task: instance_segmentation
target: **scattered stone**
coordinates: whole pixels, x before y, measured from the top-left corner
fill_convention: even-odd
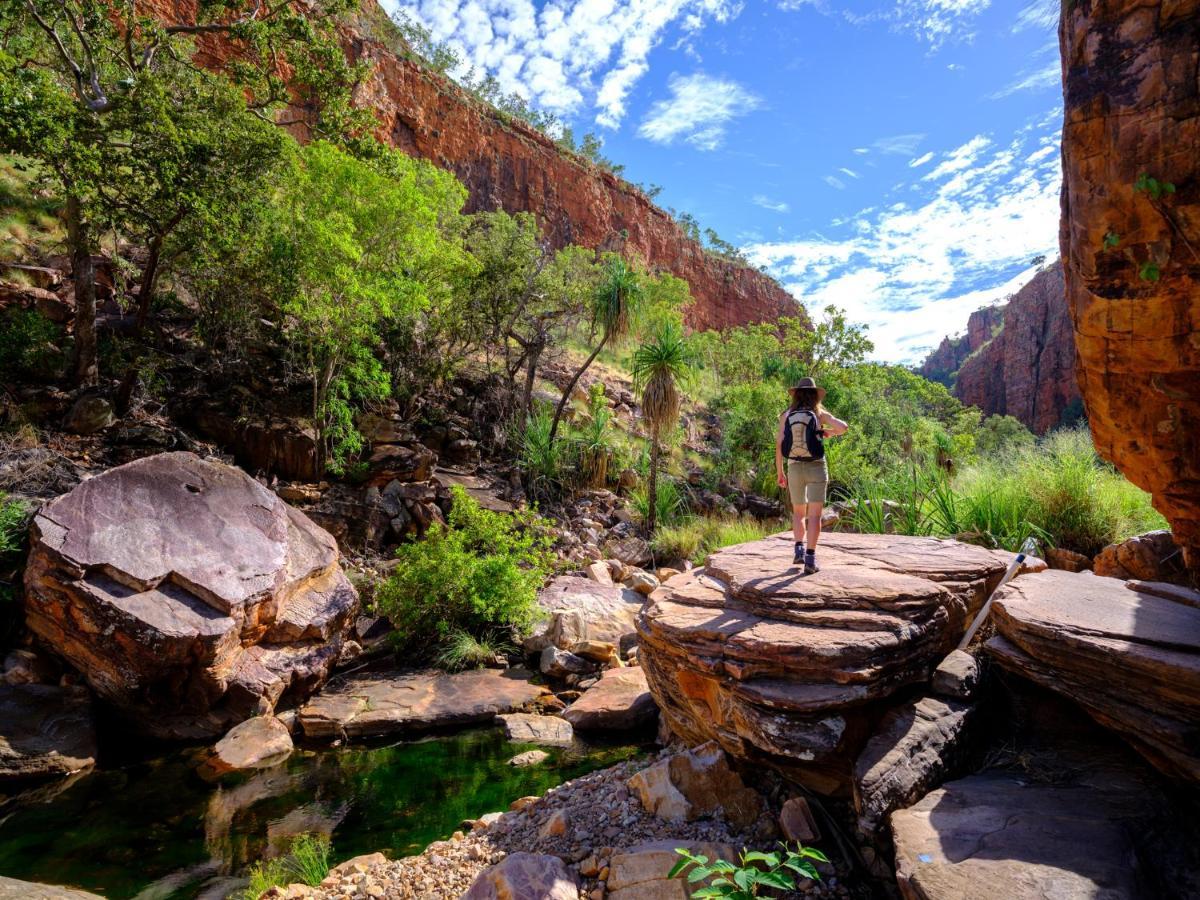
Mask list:
[[[371,868],[386,863],[388,859],[381,853],[375,852],[373,853],[360,855],[347,860],[333,867],[330,871],[330,875],[341,876],[359,874],[367,872]]]
[[[880,723],[855,764],[854,800],[861,830],[873,833],[892,811],[913,803],[952,774],[967,755],[969,722],[975,707],[960,702],[926,697],[905,704],[889,712]]]
[[[33,650],[17,649],[10,652],[4,660],[3,682],[10,685],[27,684],[50,684],[57,683],[62,673],[62,667],[54,659]]]
[[[480,874],[461,900],[578,900],[578,883],[559,857],[543,854],[517,852],[509,855],[501,862]]]
[[[1117,731],[1155,766],[1172,775],[1200,782],[1200,746],[1197,742],[1195,723],[1200,721],[1200,593],[1192,605],[1144,588],[1130,589],[1120,580],[1049,571],[1011,582],[996,599],[992,614],[997,633],[985,646],[1001,665],[1080,704],[1097,722]]]
[[[553,746],[570,746],[574,739],[572,724],[565,719],[554,716],[536,715],[521,713],[510,713],[496,716],[497,723],[503,727],[508,740],[519,743],[535,743]]]
[[[1072,572],[1081,572],[1093,569],[1093,560],[1086,555],[1064,548],[1049,548],[1045,554],[1045,560],[1050,568]]]
[[[629,730],[650,725],[657,715],[657,708],[649,691],[644,672],[637,666],[604,671],[599,681],[563,712],[563,717],[580,731]]]
[[[0,685],[0,777],[7,779],[41,778],[66,775],[91,767],[94,763],[97,751],[90,694],[84,688],[29,684]]]
[[[629,788],[636,793],[644,808],[660,817],[672,821],[689,821],[704,815],[720,814],[737,827],[748,827],[757,821],[765,809],[764,801],[758,793],[744,784],[739,776],[730,768],[726,755],[716,742],[709,742],[691,750],[672,755],[645,769],[629,780]]]
[[[1183,560],[1183,555],[1169,530],[1158,530],[1139,535],[1117,544],[1110,544],[1095,557],[1092,567],[1096,575],[1127,580],[1133,579],[1186,585],[1191,582]]]
[[[627,537],[610,540],[604,548],[608,556],[618,560],[627,566],[641,568],[650,564],[653,559],[653,553],[649,543],[643,539],[632,535]]]
[[[779,815],[779,823],[780,829],[787,840],[807,845],[820,841],[820,832],[813,816],[807,799],[799,796],[790,798],[784,802]]]
[[[661,567],[657,569],[655,574],[660,583],[665,583],[672,578],[683,573],[678,569],[667,567]]]
[[[597,561],[586,566],[584,570],[588,578],[603,586],[613,586],[614,582],[608,565],[603,561]]]
[[[626,586],[645,596],[649,595],[661,585],[659,579],[647,572],[638,570],[629,575],[624,582]]]
[[[595,671],[595,664],[586,659],[571,652],[552,646],[544,649],[541,654],[539,661],[539,669],[543,674],[556,678],[564,678],[571,675],[583,675]]]
[[[540,837],[551,837],[564,835],[568,832],[570,825],[570,821],[566,812],[561,810],[555,810],[542,826],[540,832]]]
[[[306,737],[325,740],[365,738],[398,733],[426,731],[437,728],[492,722],[497,715],[520,711],[536,706],[550,694],[545,687],[530,683],[531,673],[521,669],[498,670],[484,669],[451,674],[441,672],[362,674],[348,677],[310,699],[299,711],[300,724]]]
[[[27,625],[44,643],[80,670],[98,695],[130,714],[147,732],[164,738],[214,737],[245,718],[270,712],[284,691],[303,697],[321,683],[337,657],[344,632],[358,608],[357,594],[341,569],[334,539],[241,470],[183,451],[142,458],[84,481],[67,494],[47,503],[33,520],[29,560],[25,573]]]
[[[513,801],[509,806],[510,811],[519,812],[538,802],[541,798],[537,796],[525,796]]]
[[[955,649],[935,669],[931,684],[933,692],[946,698],[971,699],[979,684],[981,673],[979,661],[968,652]]]
[[[610,665],[615,659],[619,665],[619,656],[618,649],[612,642],[598,641],[582,641],[572,646],[572,653],[594,662],[605,665]]]
[[[94,434],[111,425],[115,419],[111,405],[107,399],[97,394],[84,394],[77,399],[69,411],[63,426],[66,431],[83,436]]]
[[[232,772],[239,772],[273,766],[287,758],[294,748],[288,725],[273,716],[262,716],[249,719],[235,726],[214,747],[212,754],[203,767],[205,774],[219,776]]]

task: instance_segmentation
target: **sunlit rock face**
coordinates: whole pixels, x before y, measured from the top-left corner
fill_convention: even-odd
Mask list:
[[[1169,520],[1194,572],[1200,572],[1200,334],[1200,56],[1197,28],[1200,0],[1150,2],[1119,1],[1065,3],[1059,32],[1064,65],[1065,118],[1062,149],[1064,166],[1061,235],[1069,307],[1075,331],[1079,381],[1097,448],[1133,482],[1153,493],[1155,505]]]
[[[322,682],[340,652],[344,630],[358,608],[358,595],[341,568],[334,538],[240,469],[182,452],[144,458],[98,475],[44,506],[34,520],[25,580],[27,625],[50,647],[79,670],[98,695],[127,712],[148,731],[168,738],[216,735],[241,719],[270,712],[286,691],[302,697]]]

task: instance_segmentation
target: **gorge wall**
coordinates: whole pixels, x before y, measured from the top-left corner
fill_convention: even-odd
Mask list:
[[[448,79],[405,57],[368,33],[381,31],[370,25],[387,19],[375,0],[364,0],[361,12],[351,23],[340,26],[343,46],[350,60],[371,64],[370,76],[356,89],[355,104],[374,110],[379,120],[378,136],[408,154],[423,157],[456,174],[469,190],[468,212],[499,209],[534,213],[552,246],[574,244],[605,250],[619,250],[642,258],[652,270],[664,270],[688,282],[695,302],[686,316],[690,327],[701,330],[775,320],[784,315],[806,317],[803,307],[774,281],[756,269],[717,257],[686,236],[670,215],[653,204],[643,192],[606,171],[564,151],[547,136],[475,99]],[[194,21],[196,0],[145,0],[145,6],[165,21]],[[220,39],[209,37],[199,41],[201,63],[220,68],[230,55]]]
[[[1200,337],[1200,43],[1197,39],[1200,0],[1115,0],[1103,3],[1087,1],[1065,5],[1059,33],[1064,69],[1063,194],[1060,238],[1066,273],[1067,302],[1076,333],[1079,381],[1097,448],[1131,480],[1153,494],[1154,504],[1168,519],[1194,573],[1200,575]],[[1143,175],[1173,186],[1171,190],[1148,191]]]
[[[1006,306],[982,308],[971,314],[966,335],[945,339],[918,370],[924,376],[948,385],[962,402],[979,407],[986,415],[1011,415],[1039,434],[1076,419],[1083,410],[1074,370],[1075,346],[1073,328],[1067,308],[1062,267],[1052,263],[1010,298]]]

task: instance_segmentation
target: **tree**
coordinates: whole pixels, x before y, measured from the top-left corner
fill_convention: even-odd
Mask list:
[[[680,384],[690,378],[692,369],[691,354],[682,330],[673,323],[665,322],[635,351],[632,369],[635,385],[641,395],[642,415],[647,425],[651,440],[651,454],[648,484],[649,509],[647,527],[649,533],[653,535],[657,522],[657,492],[659,463],[663,433],[677,427],[681,406]]]
[[[798,318],[783,319],[782,351],[785,358],[799,362],[807,374],[817,379],[833,370],[844,369],[862,362],[874,349],[874,345],[866,335],[866,326],[849,322],[844,311],[833,305],[825,307],[823,319],[813,326]]]
[[[346,133],[363,121],[348,105],[349,88],[361,72],[348,64],[328,25],[331,17],[350,8],[350,0],[283,0],[269,7],[255,0],[201,0],[194,21],[164,22],[141,14],[131,0],[18,0],[0,9],[0,149],[39,161],[64,197],[76,304],[74,378],[80,385],[97,381],[93,252],[101,230],[144,232],[153,245],[138,306],[149,309],[161,251],[161,242],[191,211],[187,202],[170,210],[162,203],[196,160],[188,157],[187,126],[227,107],[231,93],[223,92],[214,77],[192,62],[195,36],[219,36],[233,44],[227,75],[236,83],[241,103],[268,121],[288,101],[308,114],[280,124],[307,125],[313,134]],[[228,177],[208,182],[209,191],[234,184]],[[222,134],[219,128],[208,136],[236,138],[236,129]]]
[[[446,236],[466,199],[465,188],[451,175],[426,162],[391,151],[368,163],[326,142],[315,142],[295,153],[294,165],[280,178],[265,237],[266,264],[274,268],[287,288],[279,303],[285,337],[312,390],[312,414],[320,468],[331,462],[335,468],[362,443],[352,424],[351,400],[383,398],[389,391],[389,381],[376,355],[382,326],[388,319],[412,316],[427,306],[429,295],[448,262],[461,254],[461,247]]]
[[[619,342],[628,336],[635,318],[640,309],[643,291],[640,277],[623,259],[614,255],[609,258],[600,282],[593,295],[592,310],[592,320],[593,330],[599,329],[600,337],[590,355],[575,373],[564,391],[555,411],[549,437],[551,444],[555,438],[566,406],[584,372],[588,369],[606,345]]]

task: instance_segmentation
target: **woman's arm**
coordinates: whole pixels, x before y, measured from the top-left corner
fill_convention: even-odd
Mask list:
[[[787,478],[783,453],[782,449],[787,410],[779,417],[779,425],[777,429],[776,442],[776,454],[777,482],[781,488],[787,488]]]
[[[844,434],[848,431],[848,424],[845,422],[827,413],[821,414],[821,421],[826,434],[830,436],[838,436]]]

